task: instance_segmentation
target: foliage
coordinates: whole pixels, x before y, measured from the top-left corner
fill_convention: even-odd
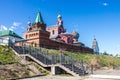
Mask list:
[[[109,55],[106,51],[102,54],[105,55]]]

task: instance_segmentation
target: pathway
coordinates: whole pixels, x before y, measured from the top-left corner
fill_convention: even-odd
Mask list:
[[[29,78],[23,79],[19,79],[22,80],[81,80],[81,78],[79,77],[67,76],[40,76],[42,77]]]
[[[67,76],[44,76],[32,78],[22,79],[19,80],[120,80],[120,70],[97,70],[99,71],[95,71],[93,75],[91,75],[83,77],[79,77]]]

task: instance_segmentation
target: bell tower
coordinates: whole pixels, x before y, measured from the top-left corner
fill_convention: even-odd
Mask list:
[[[48,42],[50,34],[47,30],[46,32],[46,24],[44,22],[40,12],[39,11],[36,17],[35,22],[31,25],[30,21],[27,25],[27,31],[23,33],[23,37],[25,38],[26,42],[26,44],[32,46],[36,46],[40,47],[41,45],[41,47],[45,46]]]
[[[39,11],[36,17],[35,22],[32,26],[33,26],[33,30],[41,30],[46,31],[46,24],[44,22],[40,12]]]
[[[64,33],[65,31],[64,27],[63,26],[63,22],[62,17],[59,13],[58,15],[57,19],[58,18],[57,22],[58,30],[58,34]]]
[[[95,54],[99,54],[99,48],[98,43],[95,37],[94,38],[92,45],[92,48]]]

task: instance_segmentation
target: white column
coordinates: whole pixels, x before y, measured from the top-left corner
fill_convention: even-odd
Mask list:
[[[55,74],[55,66],[53,64],[51,67],[51,72],[54,76]]]

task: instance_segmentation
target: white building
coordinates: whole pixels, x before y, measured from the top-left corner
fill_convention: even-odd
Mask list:
[[[2,30],[4,31],[0,31],[0,44],[3,45],[9,45],[10,40],[11,41],[14,42],[22,39],[22,37],[21,37],[14,32],[10,30]]]

